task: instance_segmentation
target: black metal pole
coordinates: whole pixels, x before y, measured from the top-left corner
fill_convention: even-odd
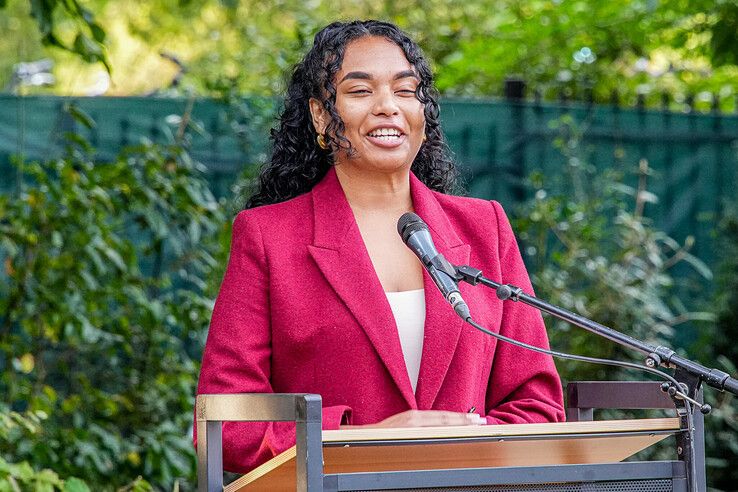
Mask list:
[[[678,355],[670,348],[663,346],[655,346],[629,336],[577,314],[527,294],[519,287],[512,285],[498,283],[484,277],[481,271],[468,266],[456,267],[458,276],[457,280],[462,280],[473,285],[480,284],[496,289],[498,299],[524,303],[624,346],[646,354],[646,364],[651,367],[663,366],[677,368],[698,378],[704,383],[721,391],[727,391],[738,396],[738,381],[727,373],[716,369],[712,369]]]

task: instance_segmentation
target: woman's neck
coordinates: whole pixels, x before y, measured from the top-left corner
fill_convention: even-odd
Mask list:
[[[339,181],[349,204],[354,212],[361,211],[365,212],[394,211],[407,211],[412,210],[412,202],[410,190],[409,169],[404,170],[394,173],[372,173],[364,171],[359,171],[349,166],[338,165],[335,169]]]

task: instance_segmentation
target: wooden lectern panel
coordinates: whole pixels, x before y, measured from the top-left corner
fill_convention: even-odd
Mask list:
[[[476,426],[379,429],[354,429],[323,432],[324,473],[387,471],[516,466],[532,466],[618,462],[665,438],[679,430],[679,421],[675,418],[654,419]],[[292,447],[224,488],[226,492],[261,490],[295,491],[295,448]]]

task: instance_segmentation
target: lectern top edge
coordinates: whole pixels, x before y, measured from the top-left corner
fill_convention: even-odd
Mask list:
[[[358,441],[412,440],[489,437],[548,435],[564,434],[569,435],[578,434],[632,432],[677,432],[679,428],[679,418],[661,418],[659,419],[646,419],[544,423],[443,427],[385,428],[328,430],[322,431],[322,438],[324,445],[333,442]]]

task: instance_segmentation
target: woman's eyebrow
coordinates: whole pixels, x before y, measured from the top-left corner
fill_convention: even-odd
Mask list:
[[[411,77],[412,78],[418,78],[417,74],[412,70],[406,70],[396,74],[393,78],[395,80]]]
[[[348,73],[343,77],[339,83],[341,83],[347,80],[351,79],[355,79],[370,80],[374,78],[368,73],[366,72],[354,71]]]
[[[372,75],[366,72],[357,71],[353,71],[346,74],[341,80],[339,84],[345,81],[351,79],[370,80],[374,79]],[[398,73],[394,75],[393,80],[397,80],[410,77],[414,78],[418,78],[417,74],[412,70],[405,70]]]

